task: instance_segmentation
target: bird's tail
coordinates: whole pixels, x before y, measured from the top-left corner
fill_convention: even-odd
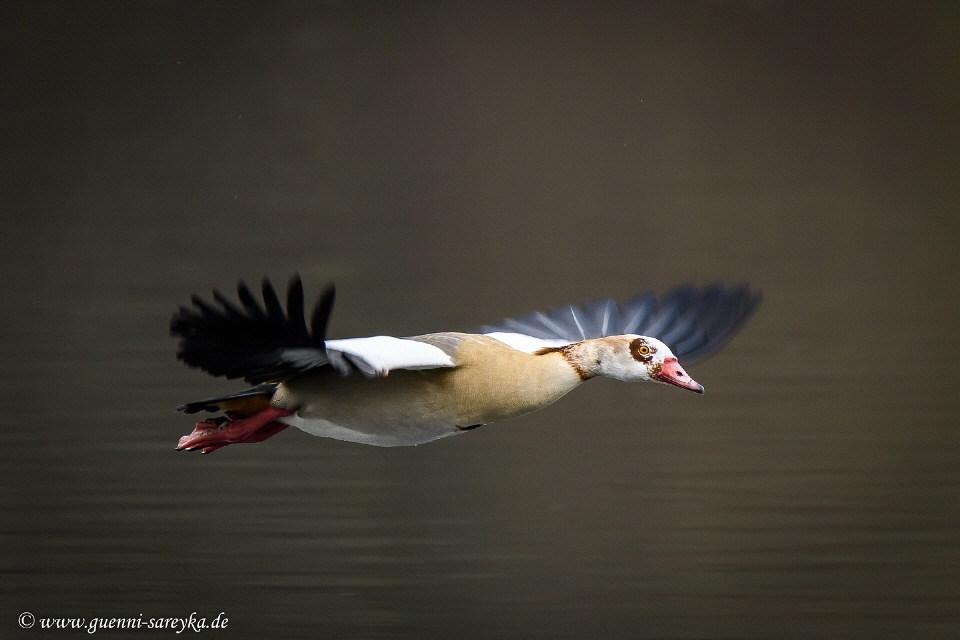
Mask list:
[[[192,402],[176,407],[176,410],[188,414],[204,411],[214,412],[219,411],[232,411],[247,415],[251,415],[269,407],[271,399],[278,384],[271,383],[269,384],[262,384],[234,393]]]

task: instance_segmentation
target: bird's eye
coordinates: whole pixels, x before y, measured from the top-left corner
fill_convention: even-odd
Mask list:
[[[643,363],[649,363],[652,359],[652,355],[656,350],[652,348],[641,338],[637,338],[630,343],[630,353],[635,359]]]

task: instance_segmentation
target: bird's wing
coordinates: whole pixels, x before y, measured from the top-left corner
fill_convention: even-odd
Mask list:
[[[762,298],[760,292],[750,290],[747,285],[728,287],[719,283],[703,288],[689,285],[675,289],[661,297],[651,294],[640,295],[618,305],[611,298],[582,304],[557,307],[545,312],[535,312],[513,319],[505,319],[496,324],[484,326],[477,330],[522,351],[531,352],[544,347],[555,347],[583,340],[615,335],[634,334],[657,338],[669,346],[676,356],[686,364],[707,358],[727,343],[745,323],[756,309]]]
[[[534,353],[545,348],[556,348],[565,346],[573,343],[574,341],[562,339],[543,339],[523,334],[504,331],[495,331],[484,334],[489,337],[493,338],[509,346],[514,349],[527,353]]]
[[[251,384],[279,382],[309,370],[332,366],[343,374],[358,370],[368,376],[384,375],[392,369],[417,369],[455,366],[454,358],[443,349],[417,338],[405,339],[384,336],[326,341],[325,336],[335,296],[335,289],[331,284],[319,297],[312,314],[310,331],[306,324],[303,308],[304,297],[302,283],[295,275],[288,288],[286,312],[269,280],[264,279],[262,286],[263,307],[259,303],[242,281],[237,286],[239,306],[214,290],[212,303],[192,295],[192,308],[180,307],[171,320],[171,333],[181,338],[177,357],[189,366],[199,368],[215,376],[244,379]]]
[[[353,367],[370,377],[387,375],[393,369],[410,369],[414,370],[457,366],[454,357],[438,347],[419,340],[382,336],[326,341],[327,354],[333,366],[343,374],[349,373]]]

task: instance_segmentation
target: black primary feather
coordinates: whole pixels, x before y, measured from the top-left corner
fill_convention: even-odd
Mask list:
[[[634,334],[654,337],[664,342],[685,365],[705,359],[723,347],[749,319],[762,301],[760,291],[752,291],[744,284],[727,288],[720,282],[701,289],[689,285],[677,288],[659,298],[653,294],[640,295],[618,305],[611,299],[554,308],[546,312],[535,312],[513,319],[505,319],[496,324],[482,326],[477,331],[481,333],[507,332],[523,334],[542,339],[560,339],[572,342],[615,335]]]
[[[336,294],[335,286],[331,283],[321,294],[315,304],[311,320],[311,331],[313,335],[326,336],[329,321]]]
[[[324,344],[329,317],[332,311],[335,294],[332,284],[320,296],[311,321],[312,333],[307,328],[304,316],[304,297],[302,284],[298,275],[294,275],[288,288],[286,312],[269,280],[264,279],[262,284],[263,308],[257,301],[244,282],[238,283],[237,292],[242,308],[229,301],[218,291],[212,292],[216,304],[202,300],[196,295],[191,297],[193,308],[181,307],[171,320],[171,334],[181,338],[177,356],[188,366],[199,368],[215,376],[244,379],[251,384],[282,381],[304,371],[329,364]]]

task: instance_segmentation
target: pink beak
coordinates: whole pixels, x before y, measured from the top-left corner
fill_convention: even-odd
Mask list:
[[[676,358],[671,358],[664,361],[661,371],[656,376],[658,380],[664,383],[671,384],[700,394],[704,394],[704,388],[689,376],[683,369]]]

